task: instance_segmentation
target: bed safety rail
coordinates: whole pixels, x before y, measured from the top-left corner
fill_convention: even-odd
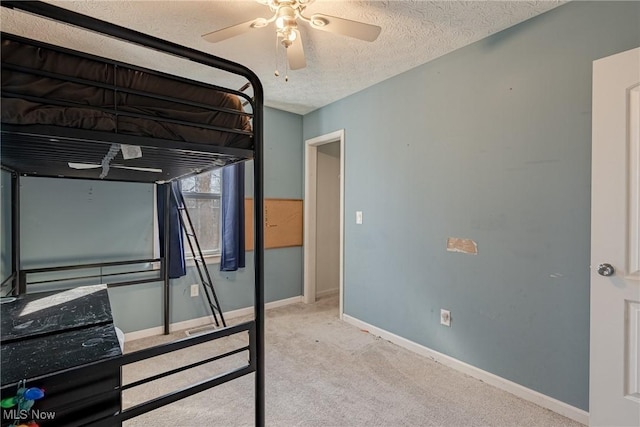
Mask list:
[[[123,355],[119,360],[122,367],[139,361],[145,360],[214,340],[248,331],[249,345],[236,348],[200,361],[174,369],[137,381],[120,386],[122,391],[129,390],[190,369],[244,352],[248,353],[247,363],[221,374],[213,376],[190,385],[128,408],[123,409],[119,414],[115,414],[112,421],[121,422],[138,416],[192,395],[251,373],[256,370],[256,356],[255,352],[256,332],[256,326],[254,321],[244,323],[186,338],[158,347],[154,347]]]
[[[160,258],[134,260],[70,265],[51,267],[25,269],[19,270],[19,293],[21,294],[52,290],[58,290],[78,287],[78,282],[83,285],[92,284],[106,284],[110,287],[117,287],[162,281],[160,264],[163,260]]]

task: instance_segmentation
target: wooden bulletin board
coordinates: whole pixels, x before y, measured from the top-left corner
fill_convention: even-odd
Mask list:
[[[265,218],[264,231],[265,249],[288,247],[302,246],[303,242],[303,201],[298,199],[264,199]],[[245,240],[246,250],[253,250],[254,241],[253,228],[253,199],[245,199]]]

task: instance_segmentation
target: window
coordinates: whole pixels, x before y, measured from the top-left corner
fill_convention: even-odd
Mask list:
[[[195,233],[204,256],[220,254],[221,237],[220,239],[221,197],[222,187],[221,183],[222,177],[221,168],[213,171],[190,177],[181,180],[181,188],[187,209],[193,225]],[[188,257],[192,255],[189,245],[185,240],[185,253]]]

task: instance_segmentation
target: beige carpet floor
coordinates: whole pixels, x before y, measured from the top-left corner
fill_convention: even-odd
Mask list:
[[[266,425],[275,427],[304,426],[505,426],[583,426],[578,423],[430,360],[338,320],[337,297],[323,298],[313,305],[297,304],[269,310],[266,317]],[[194,426],[249,426],[254,424],[254,378],[251,374],[125,422],[125,426],[189,427]],[[241,345],[247,339],[244,334],[200,346],[166,357],[159,357],[126,367],[123,375],[125,383],[219,353],[230,345]],[[236,356],[131,390],[123,398],[124,408],[198,380],[214,372],[223,372],[246,361],[246,355]],[[167,336],[149,338],[126,343],[127,352],[186,336],[184,331]],[[233,324],[243,319],[234,319]]]

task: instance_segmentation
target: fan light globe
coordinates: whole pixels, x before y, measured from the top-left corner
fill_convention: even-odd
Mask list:
[[[291,28],[285,28],[283,31],[279,32],[279,37],[281,37],[282,38],[281,43],[285,48],[287,48],[293,44],[293,43],[297,38],[297,34],[295,30]]]
[[[294,9],[289,6],[282,6],[278,9],[277,16],[275,21],[277,28],[282,29],[289,27],[296,26],[296,20],[295,13]]]

